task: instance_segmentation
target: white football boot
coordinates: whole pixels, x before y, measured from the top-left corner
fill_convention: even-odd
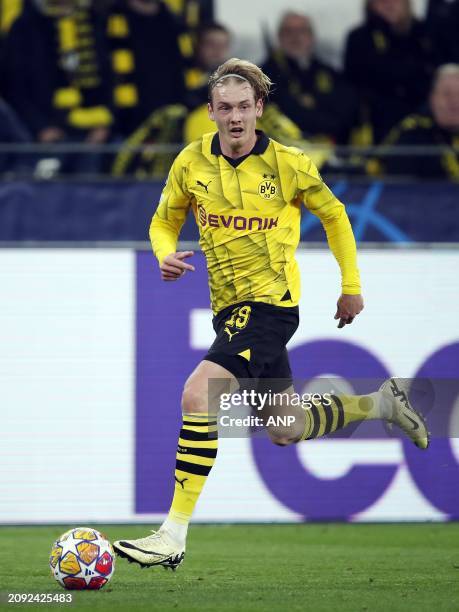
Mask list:
[[[182,562],[185,555],[185,547],[176,544],[165,534],[160,531],[156,532],[152,531],[152,535],[146,537],[133,540],[121,540],[113,543],[113,548],[119,556],[125,558],[130,562],[136,562],[142,567],[162,566],[166,569],[171,569],[175,571]]]
[[[409,437],[418,448],[423,449],[427,449],[429,445],[430,434],[427,429],[425,420],[423,416],[413,408],[409,401],[408,396],[410,388],[410,383],[409,379],[395,378],[390,378],[383,383],[379,390],[390,402],[391,410],[385,420],[390,424],[395,424]]]

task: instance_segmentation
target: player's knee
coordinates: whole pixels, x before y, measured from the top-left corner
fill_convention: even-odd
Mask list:
[[[181,401],[182,411],[185,414],[200,413],[206,413],[208,409],[207,408],[207,401],[206,394],[194,385],[186,385],[182,393],[182,399]]]
[[[293,415],[289,415],[287,418],[291,420],[285,424],[285,416],[283,424],[268,425],[267,430],[270,440],[275,444],[279,446],[286,446],[297,443],[301,437],[304,430],[304,415],[300,415],[295,419]]]
[[[275,429],[271,429],[273,430],[268,430],[268,434],[270,439],[272,443],[278,446],[288,446],[296,442],[295,437],[291,434],[283,431],[279,431]]]

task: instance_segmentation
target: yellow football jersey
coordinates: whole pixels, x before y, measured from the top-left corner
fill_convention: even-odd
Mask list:
[[[189,145],[178,155],[171,169],[157,209],[151,222],[150,235],[153,251],[160,262],[168,255],[175,252],[179,233],[189,210],[193,210],[200,233],[200,245],[206,257],[212,308],[215,313],[232,304],[246,300],[259,301],[279,306],[293,306],[298,304],[300,296],[300,273],[294,256],[300,237],[301,203],[321,219],[330,246],[341,268],[343,293],[360,294],[360,282],[356,259],[356,248],[352,229],[343,204],[336,198],[322,180],[313,162],[299,149],[282,145],[259,131],[257,143],[249,155],[233,160],[222,155],[218,133],[207,134]]]

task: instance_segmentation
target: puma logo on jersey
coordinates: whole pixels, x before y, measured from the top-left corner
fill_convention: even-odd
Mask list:
[[[183,490],[184,488],[184,482],[189,479],[187,478],[186,477],[181,480],[179,479],[175,476],[174,477],[176,482],[179,483],[182,487]]]
[[[196,181],[197,185],[202,186],[205,190],[207,194],[208,192],[208,187],[212,181],[212,179],[206,184],[198,180]]]
[[[228,334],[229,338],[229,341],[231,341],[232,337],[240,332],[237,332],[239,331],[233,333],[226,327],[225,326],[224,331]]]

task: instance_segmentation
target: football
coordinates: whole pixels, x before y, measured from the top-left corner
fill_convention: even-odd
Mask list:
[[[56,581],[66,589],[79,590],[99,590],[112,578],[115,567],[115,556],[111,545],[108,539],[95,529],[84,527],[77,527],[66,532],[55,541],[52,547],[49,562],[52,574]]]

